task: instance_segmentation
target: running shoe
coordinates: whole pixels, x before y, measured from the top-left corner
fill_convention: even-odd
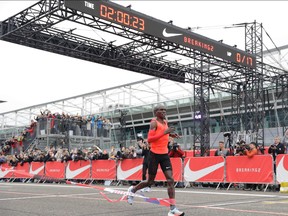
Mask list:
[[[131,205],[132,205],[134,197],[135,196],[128,195],[127,198],[127,202]],[[132,192],[133,186],[130,186],[128,189],[129,194],[130,193],[134,193]]]
[[[185,214],[185,213],[180,211],[175,207],[174,209],[169,211],[168,214],[168,216],[184,216]]]
[[[151,188],[150,187],[146,187],[140,190],[142,192],[150,192],[151,190]]]
[[[151,192],[151,187],[146,187],[145,190],[145,192]]]

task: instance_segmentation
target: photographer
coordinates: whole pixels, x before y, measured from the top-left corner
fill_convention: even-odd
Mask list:
[[[72,153],[71,156],[72,161],[75,161],[84,160],[83,154],[81,150],[79,149],[75,148]]]
[[[244,155],[245,150],[247,146],[245,141],[244,140],[240,140],[242,141],[236,143],[235,148],[235,156],[240,156]]]
[[[181,157],[181,159],[184,155],[184,151],[180,148],[180,144],[174,142],[174,138],[170,137],[169,140],[170,138],[170,143],[172,143],[172,145],[171,149],[168,154],[171,157]]]
[[[253,156],[258,154],[257,144],[254,142],[250,142],[249,146],[245,146],[244,155],[247,155],[248,158],[252,158]],[[259,184],[245,184],[244,186],[244,190],[256,190],[256,189],[258,185]],[[258,186],[261,187],[261,185]]]
[[[277,135],[274,139],[274,144],[270,145],[269,150],[268,148],[268,153],[271,154],[272,154],[274,160],[275,160],[277,155],[280,154],[284,154],[285,152],[285,148],[284,143],[283,145],[280,141],[280,137],[278,136]]]
[[[258,150],[256,146],[257,146],[255,142],[251,142],[249,145],[244,147],[245,148],[244,153],[245,156],[246,154],[248,158],[252,158],[253,156],[258,154]]]

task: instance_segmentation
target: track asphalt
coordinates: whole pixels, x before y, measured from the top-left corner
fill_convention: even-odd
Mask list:
[[[102,196],[97,189],[82,187],[73,185],[57,184],[15,183],[0,183],[0,216],[93,216],[124,216],[141,215],[166,216],[169,208],[149,203],[140,198],[135,198],[134,205],[128,205],[125,201],[110,203]],[[230,189],[230,191],[211,188],[191,188],[182,189],[176,188],[176,193],[177,207],[181,210],[185,211],[185,216],[229,216],[233,215],[242,216],[267,216],[288,215],[288,194],[276,192],[249,191]],[[152,187],[152,191],[144,194],[145,196],[163,198],[167,198],[167,192],[165,187]],[[114,189],[126,191],[129,186],[108,186]],[[105,192],[110,199],[118,199],[120,195]]]

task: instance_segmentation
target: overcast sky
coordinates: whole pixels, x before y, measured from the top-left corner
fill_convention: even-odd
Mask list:
[[[0,113],[21,108],[90,92],[148,78],[149,76],[142,75],[137,73],[118,69],[63,56],[26,47],[2,41],[0,41],[0,59],[1,65],[0,100],[9,101],[0,105]],[[256,21],[263,24],[264,28],[277,46],[282,46],[288,44],[287,15],[288,1],[201,1],[117,1],[117,3],[127,6],[131,4],[133,9],[161,20],[166,21],[173,20],[174,25],[185,28],[189,27],[196,28],[195,32],[217,40],[223,39],[225,43],[232,46],[236,44],[239,48],[244,47],[244,28],[224,28],[240,23]],[[36,1],[11,1],[0,0],[0,21],[14,15],[34,3]],[[270,40],[265,36],[264,41],[265,45],[269,48],[274,48]],[[96,32],[95,39],[101,38],[103,32]]]

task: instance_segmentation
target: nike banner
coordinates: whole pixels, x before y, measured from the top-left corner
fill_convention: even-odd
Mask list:
[[[279,184],[280,183],[284,182],[288,182],[288,155],[286,154],[280,154],[282,155],[277,155],[276,160],[276,174],[277,172],[276,179]]]
[[[1,165],[0,168],[0,179],[3,178],[13,178],[13,169],[15,169],[11,166],[10,166],[6,163],[5,163]]]
[[[71,161],[67,162],[66,169],[66,179],[86,179],[90,178],[90,173],[91,165],[90,161],[86,161],[80,160],[78,161]]]
[[[126,159],[119,162],[117,169],[117,179],[120,180],[130,180],[134,181],[139,180],[137,181],[142,180],[142,170],[143,164],[142,166],[143,161],[142,157],[141,159]]]
[[[34,175],[44,175],[45,165],[45,163],[43,162],[31,162],[30,165],[29,174]]]
[[[185,158],[184,163],[184,180],[188,182],[223,182],[224,180],[224,158],[220,156],[216,157],[212,156],[210,157],[197,157]]]

